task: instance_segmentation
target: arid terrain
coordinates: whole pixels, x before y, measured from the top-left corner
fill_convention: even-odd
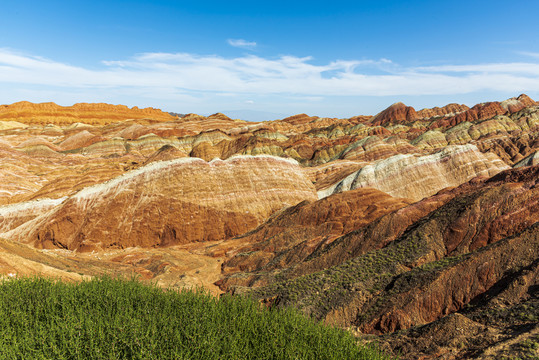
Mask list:
[[[71,107],[23,102],[0,106],[0,276],[10,278],[37,274],[74,281],[105,274],[140,278],[167,287],[204,287],[217,296],[223,292],[256,296],[265,306],[291,306],[317,319],[351,330],[363,342],[377,341],[389,354],[400,355],[402,359],[539,359],[539,104],[524,94],[514,98],[469,106],[456,104],[419,110],[398,102],[376,115],[360,115],[347,119],[317,117],[301,114],[278,120],[259,122],[238,121],[219,113],[207,117],[194,114],[180,116],[151,108],[143,109],[104,104],[77,104]]]

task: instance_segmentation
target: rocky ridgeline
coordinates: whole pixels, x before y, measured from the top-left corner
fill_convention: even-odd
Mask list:
[[[0,120],[5,121],[14,121],[26,124],[46,124],[67,125],[79,122],[87,124],[94,124],[101,125],[128,119],[146,119],[156,121],[170,121],[175,118],[171,114],[165,113],[158,109],[150,108],[139,109],[138,107],[129,108],[123,105],[113,105],[102,103],[79,103],[72,106],[60,106],[52,102],[35,104],[26,101],[22,101],[9,105],[0,105]]]

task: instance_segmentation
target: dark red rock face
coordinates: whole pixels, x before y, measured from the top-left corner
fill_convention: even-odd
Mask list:
[[[374,117],[370,121],[373,126],[395,124],[410,122],[417,119],[418,115],[413,107],[409,107],[404,104],[399,102],[392,105]]]
[[[474,122],[480,120],[488,119],[498,115],[506,114],[508,111],[501,106],[499,102],[490,102],[483,104],[478,104],[470,109],[460,113],[454,116],[437,120],[429,127],[433,129],[442,128],[448,128],[454,126],[463,122]]]

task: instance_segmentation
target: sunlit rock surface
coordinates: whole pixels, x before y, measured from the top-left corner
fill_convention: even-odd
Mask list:
[[[318,193],[320,198],[326,197],[330,194],[363,187],[373,187],[394,196],[418,200],[434,194],[443,188],[457,186],[477,176],[490,176],[510,167],[495,155],[490,153],[482,154],[474,145],[463,145],[461,146],[448,146],[442,150],[431,155],[420,156],[414,155],[396,155],[365,166],[360,170],[347,176],[344,180]]]

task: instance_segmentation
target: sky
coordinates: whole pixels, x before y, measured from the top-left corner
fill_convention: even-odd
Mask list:
[[[80,102],[102,102],[142,107],[153,107],[172,112],[208,114],[217,112],[247,114],[248,120],[262,120],[255,117],[282,117],[298,113],[334,117],[375,114],[395,102],[401,101],[418,109],[456,102],[471,105],[484,101],[503,100],[524,93],[539,101],[539,0],[503,1],[491,0],[328,1],[188,1],[155,0],[151,1],[77,0],[0,0],[0,105],[19,101],[54,102],[65,106]]]

